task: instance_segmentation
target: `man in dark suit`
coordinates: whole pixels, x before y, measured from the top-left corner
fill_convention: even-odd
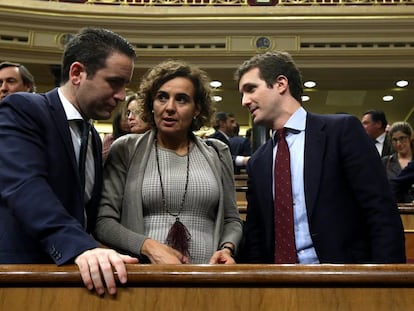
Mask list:
[[[249,109],[255,124],[263,125],[274,130],[276,134],[286,129],[287,148],[290,152],[290,169],[286,170],[291,175],[292,219],[293,250],[297,258],[289,263],[405,263],[405,250],[403,226],[378,154],[373,144],[369,144],[369,139],[357,118],[347,115],[318,115],[306,112],[301,105],[301,97],[303,90],[300,72],[289,54],[281,52],[270,52],[254,57],[241,65],[235,74],[242,97],[242,105]],[[245,227],[245,239],[242,260],[253,263],[274,263],[280,254],[277,250],[283,243],[275,243],[276,232],[280,226],[275,224],[284,221],[283,217],[278,218],[274,206],[274,193],[278,193],[280,180],[274,180],[273,165],[280,143],[275,139],[270,139],[253,154],[248,163],[247,217]],[[276,199],[278,205],[290,205]],[[275,173],[286,173],[276,169]]]
[[[210,138],[214,138],[219,140],[223,142],[228,145],[230,151],[232,151],[231,146],[230,139],[234,134],[234,130],[236,125],[234,115],[228,113],[226,112],[220,111],[215,114],[215,124],[214,126],[215,132],[208,137]],[[245,166],[250,156],[241,155],[232,153],[233,164],[235,173],[239,173],[239,168]]]
[[[125,98],[125,86],[131,79],[135,57],[134,49],[125,39],[107,29],[87,28],[80,31],[66,46],[62,60],[62,77],[61,86],[45,94],[16,93],[8,96],[0,106],[0,264],[25,263],[49,263],[54,262],[58,265],[74,262],[78,265],[85,285],[89,289],[95,288],[98,294],[104,294],[106,285],[110,294],[117,292],[112,267],[117,271],[121,282],[126,282],[125,263],[137,263],[136,259],[99,246],[89,233],[93,231],[102,184],[101,141],[95,129],[84,132],[90,144],[84,144],[86,153],[86,171],[84,175],[77,169],[80,163],[81,135],[78,123],[82,123],[88,129],[92,119],[108,119],[117,104]]]
[[[233,135],[229,138],[230,150],[231,153],[233,157],[235,157],[239,156],[249,158],[251,155],[251,146],[250,141],[249,139],[245,137],[239,136],[240,127],[238,123],[236,122]],[[235,166],[234,170],[235,174],[240,174],[242,168],[245,168],[245,166]]]
[[[238,123],[236,123],[234,130],[234,135],[229,138],[231,154],[236,155],[246,156],[250,156],[251,154],[251,148],[250,141],[249,139],[245,137],[239,136],[240,127]]]
[[[215,132],[208,137],[210,138],[214,138],[220,140],[226,144],[230,147],[229,140],[233,133],[235,125],[235,118],[229,115],[227,112],[220,111],[215,113],[215,124],[214,126]]]
[[[382,157],[389,155],[391,155],[394,151],[390,142],[387,136],[386,128],[388,123],[384,112],[380,110],[369,110],[364,113],[361,121],[364,128],[367,134],[371,139],[377,149],[378,153]]]

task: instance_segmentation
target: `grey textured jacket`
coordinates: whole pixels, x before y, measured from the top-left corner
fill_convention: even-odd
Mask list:
[[[99,208],[95,232],[97,239],[106,245],[134,256],[141,256],[140,252],[143,242],[149,237],[144,234],[144,223],[141,191],[146,164],[154,142],[155,131],[151,130],[143,134],[130,134],[119,138],[112,144],[104,169],[104,183],[101,203]],[[233,243],[237,249],[242,237],[242,224],[236,204],[232,160],[228,146],[217,140],[211,139],[215,147],[207,145],[202,139],[194,136],[194,140],[197,146],[206,158],[206,165],[210,166],[220,186],[220,197],[214,231],[214,245],[216,249],[226,242]]]

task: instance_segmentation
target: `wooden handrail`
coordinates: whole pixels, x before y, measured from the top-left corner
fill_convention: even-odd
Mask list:
[[[315,285],[319,287],[332,286],[397,286],[414,286],[414,265],[408,264],[382,265],[333,265],[329,264],[317,265],[247,265],[243,264],[231,265],[138,265],[128,265],[128,286],[140,287],[157,286],[163,285],[172,287],[193,285],[240,286],[254,285],[255,287],[288,286],[306,286]],[[0,265],[0,287],[21,286],[35,286],[51,284],[56,287],[73,286],[82,286],[81,277],[76,265],[68,265],[60,267],[46,264],[44,265]]]
[[[400,212],[400,214],[414,214],[414,203],[398,203],[398,208]]]

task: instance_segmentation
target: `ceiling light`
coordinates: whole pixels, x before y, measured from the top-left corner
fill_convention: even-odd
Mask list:
[[[304,81],[304,86],[307,88],[314,88],[316,86],[316,82],[312,81],[306,81],[305,83]]]
[[[213,98],[215,102],[219,102],[222,101],[222,97],[217,95],[213,96]]]
[[[304,95],[300,98],[302,98],[302,102],[305,102],[310,100],[310,96]]]
[[[396,82],[396,84],[397,86],[402,88],[408,86],[409,82],[405,80],[400,80]]]
[[[210,86],[214,88],[218,88],[222,86],[222,82],[220,81],[214,80],[216,81],[212,81],[210,82]]]
[[[383,101],[388,102],[393,100],[393,96],[389,95],[385,95],[387,96],[383,96]]]

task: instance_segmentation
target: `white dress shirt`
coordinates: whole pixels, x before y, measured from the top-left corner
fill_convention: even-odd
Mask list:
[[[79,156],[81,141],[81,133],[79,128],[75,120],[84,120],[79,112],[65,97],[62,92],[60,88],[58,90],[58,94],[61,101],[67,117],[72,138],[73,145],[77,162],[79,163]],[[89,201],[92,195],[93,188],[94,184],[95,174],[95,170],[93,152],[91,138],[91,132],[89,132],[88,147],[85,166],[85,194],[84,199],[85,203]]]

